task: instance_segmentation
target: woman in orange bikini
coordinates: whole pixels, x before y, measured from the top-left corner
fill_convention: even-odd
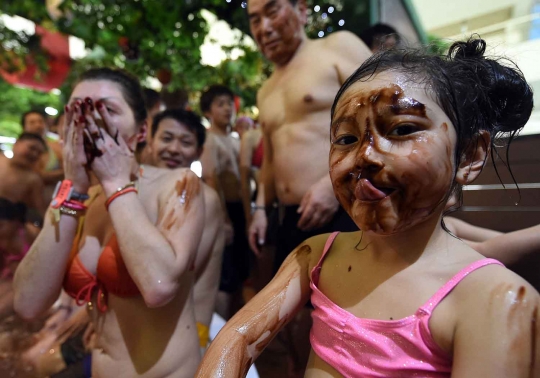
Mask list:
[[[188,168],[172,171],[140,166],[136,163],[133,152],[138,142],[144,140],[146,129],[146,110],[138,81],[125,73],[108,69],[96,69],[85,72],[75,87],[67,106],[63,148],[65,179],[59,186],[47,214],[44,228],[17,271],[15,278],[15,310],[25,318],[33,318],[47,311],[58,297],[62,288],[81,304],[86,304],[96,332],[95,347],[92,354],[92,373],[94,378],[107,377],[192,377],[200,360],[192,297],[196,253],[203,229],[204,203],[198,178]]]

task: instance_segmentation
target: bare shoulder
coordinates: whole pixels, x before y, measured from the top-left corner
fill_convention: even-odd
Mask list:
[[[474,313],[481,317],[489,315],[496,317],[500,316],[506,317],[509,311],[513,311],[517,309],[528,311],[538,307],[540,303],[540,296],[536,289],[521,277],[503,266],[493,264],[481,268],[468,275],[455,289],[456,301],[459,313],[463,314],[463,318],[474,318]]]
[[[367,47],[360,38],[353,33],[348,31],[340,31],[338,32],[332,33],[327,37],[320,40],[326,48],[339,51],[341,53],[345,52],[349,50],[359,49],[366,54],[371,55],[371,53]]]
[[[157,168],[153,168],[156,175],[154,181],[151,185],[152,187],[159,188],[158,196],[170,197],[171,193],[175,196],[182,196],[182,195],[190,197],[198,196],[201,192],[201,181],[197,175],[189,168],[178,168],[173,170]]]
[[[331,234],[320,234],[307,239],[302,243],[295,249],[294,254],[299,257],[303,257],[307,258],[309,267],[308,270],[309,272],[316,266],[319,261],[321,257],[326,243]]]

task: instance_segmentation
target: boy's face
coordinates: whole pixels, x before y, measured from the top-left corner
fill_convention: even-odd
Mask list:
[[[31,113],[26,115],[24,122],[23,129],[27,132],[40,135],[41,136],[45,135],[46,128],[46,124],[45,119],[42,114],[36,113]]]
[[[20,141],[17,141],[13,147],[13,157],[14,161],[20,164],[27,166],[31,166],[35,164],[41,157],[46,151],[45,147],[40,141],[36,140],[24,140]]]
[[[210,120],[211,124],[221,128],[229,126],[232,122],[235,112],[234,102],[233,98],[228,95],[220,95],[215,97],[210,107],[210,110],[205,113],[205,116]]]
[[[189,168],[193,162],[199,158],[203,148],[198,146],[198,142],[196,134],[183,124],[172,118],[166,118],[159,123],[157,132],[152,139],[151,145],[151,152],[154,165],[160,168],[167,168],[171,169],[180,168]]]

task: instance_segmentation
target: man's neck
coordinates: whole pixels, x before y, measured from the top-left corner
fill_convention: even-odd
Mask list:
[[[303,34],[299,44],[292,54],[287,59],[282,62],[274,62],[275,71],[283,70],[299,53],[310,41],[310,39],[305,35],[304,31]]]

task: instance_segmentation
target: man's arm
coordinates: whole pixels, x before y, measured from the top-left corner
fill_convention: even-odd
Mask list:
[[[336,68],[340,85],[342,85],[351,74],[357,70],[364,61],[372,55],[371,50],[353,33],[346,31],[340,31],[329,35],[326,39],[326,43],[329,49],[333,51],[333,53],[336,58]]]
[[[270,138],[268,130],[262,121],[261,126],[263,134],[263,141],[264,149],[263,160],[259,176],[258,189],[257,197],[255,202],[256,206],[248,232],[248,238],[251,249],[256,255],[260,254],[260,250],[259,246],[264,244],[265,240],[267,225],[267,219],[265,209],[266,205],[271,205],[275,199],[275,183],[273,173],[273,152]]]
[[[252,166],[251,165],[253,153],[253,148],[255,141],[254,137],[256,134],[249,130],[243,137],[241,141],[240,156],[240,169],[241,191],[242,200],[245,214],[246,224],[249,224],[251,220],[251,175]]]

